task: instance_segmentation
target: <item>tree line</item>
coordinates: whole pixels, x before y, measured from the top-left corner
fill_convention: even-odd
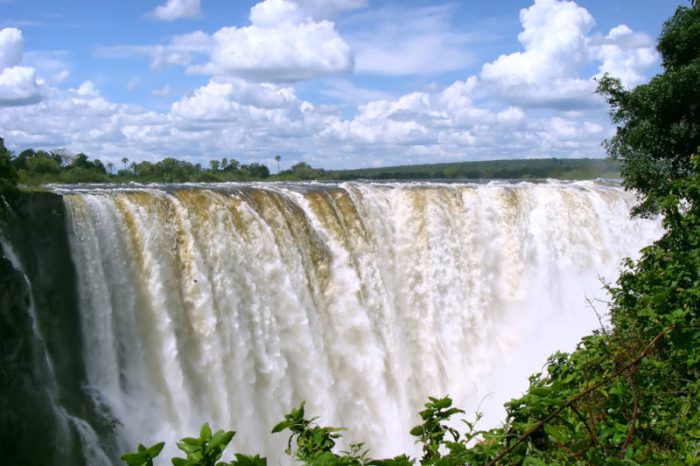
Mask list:
[[[274,156],[277,163],[277,173],[272,175],[266,165],[258,163],[241,164],[238,160],[225,158],[210,161],[205,166],[168,157],[156,162],[149,161],[131,162],[126,157],[121,159],[121,165],[117,166],[112,162],[104,163],[99,159],[90,159],[85,153],[71,154],[62,149],[50,151],[27,149],[16,155],[5,150],[6,170],[11,170],[16,181],[23,185],[32,186],[50,183],[62,183],[187,182],[215,182],[268,180],[283,181],[296,181],[319,180],[323,181],[376,180],[509,179],[519,180],[552,178],[566,179],[618,178],[621,174],[618,161],[602,159],[542,159],[479,161],[340,170],[327,170],[313,167],[305,162],[296,163],[286,170],[279,171],[280,155]]]

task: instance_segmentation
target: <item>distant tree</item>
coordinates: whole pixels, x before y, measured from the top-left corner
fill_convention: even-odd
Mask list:
[[[662,57],[664,72],[656,76],[648,83],[630,90],[626,90],[619,79],[606,75],[599,81],[598,92],[606,97],[611,107],[611,116],[617,127],[616,135],[604,143],[611,158],[622,160],[621,169],[624,183],[627,188],[636,190],[641,200],[634,213],[645,215],[659,213],[658,199],[669,194],[675,180],[689,176],[693,172],[690,158],[700,145],[700,4],[694,1],[692,7],[680,7],[664,25],[657,47]]]
[[[220,167],[220,162],[217,160],[211,160],[210,163],[210,167],[211,171],[218,171]]]
[[[113,162],[108,162],[107,164],[107,168],[108,172],[110,175],[113,174],[114,170],[114,166]]]
[[[226,168],[226,171],[233,172],[238,172],[240,169],[240,164],[238,160],[234,159],[230,159]]]
[[[277,174],[281,173],[280,172],[280,163],[281,157],[278,153],[276,156],[275,154],[275,159],[277,163]]]
[[[92,163],[88,161],[88,156],[83,153],[77,153],[72,159],[70,163],[70,168],[88,168],[86,169],[92,168]]]
[[[252,163],[247,165],[242,165],[240,170],[244,177],[244,178],[255,179],[263,179],[269,177],[270,174],[267,166],[262,164],[256,163]]]
[[[12,164],[16,170],[26,169],[26,161],[30,158],[36,155],[36,151],[32,149],[25,149],[18,155],[12,159]]]
[[[304,162],[299,162],[291,167],[291,171],[294,178],[304,180],[311,180],[317,178],[321,173],[321,171],[315,169],[306,163]]]
[[[27,170],[30,174],[39,175],[46,175],[57,174],[60,172],[61,168],[60,162],[52,154],[42,151],[38,151],[33,157],[27,160]]]
[[[129,161],[129,158],[125,157],[124,156],[121,160],[124,166],[124,170],[127,170],[127,165]]]
[[[449,178],[458,178],[462,175],[462,171],[459,166],[449,166],[443,170],[443,173],[444,177]]]

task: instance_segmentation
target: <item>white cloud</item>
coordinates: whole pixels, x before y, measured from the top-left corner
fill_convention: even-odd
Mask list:
[[[456,32],[452,24],[455,5],[441,5],[418,8],[402,8],[392,7],[377,11],[369,11],[354,18],[354,22],[361,22],[365,25],[362,30],[348,35],[348,40],[356,54],[356,71],[395,76],[423,74],[438,74],[443,72],[463,69],[474,60],[469,50],[470,36],[462,32]]]
[[[544,80],[577,76],[588,60],[587,35],[596,23],[587,10],[578,6],[574,2],[553,0],[536,0],[532,7],[520,11],[520,20],[524,30],[518,35],[518,39],[523,45],[525,50],[508,55],[501,55],[495,62],[484,65],[481,75],[486,79],[496,79],[507,84],[529,83],[535,84]]]
[[[0,30],[0,69],[12,67],[20,64],[22,60],[23,50],[23,40],[22,33],[19,29],[13,28],[5,28]]]
[[[169,95],[172,93],[172,89],[170,85],[165,85],[165,86],[155,89],[151,92],[152,95],[158,97],[164,97]]]
[[[13,28],[5,28],[0,31],[0,106],[13,106],[34,104],[41,100],[41,94],[40,83],[33,68],[21,65],[23,56],[23,38],[20,30]]]
[[[41,100],[41,96],[38,83],[33,69],[21,66],[16,66],[3,69],[0,73],[0,106],[26,105],[35,103]]]
[[[92,81],[85,81],[75,90],[76,94],[82,97],[99,97],[99,92]]]
[[[283,0],[265,0],[251,7],[249,18],[252,24],[257,27],[266,29],[275,27],[281,24],[297,24],[303,22],[305,18],[298,4],[293,1]]]
[[[480,84],[476,77],[430,92],[412,92],[394,99],[385,98],[360,105],[356,115],[345,119],[337,108],[313,104],[300,98],[291,86],[249,82],[236,78],[213,78],[208,83],[174,102],[168,111],[161,113],[150,112],[140,107],[113,103],[106,100],[92,82],[84,82],[78,88],[66,90],[48,88],[46,98],[38,105],[11,108],[0,113],[0,126],[13,147],[64,147],[116,162],[126,152],[133,161],[168,155],[203,162],[215,154],[227,154],[245,162],[265,160],[273,153],[283,153],[289,161],[305,160],[317,166],[341,167],[433,162],[477,158],[596,156],[603,154],[598,141],[605,136],[605,127],[587,112],[572,112],[553,117],[513,106],[490,108],[474,103]]]
[[[607,72],[619,77],[627,84],[637,84],[643,81],[643,71],[657,61],[649,36],[631,31],[627,26],[617,26],[604,38],[589,35],[596,23],[589,12],[572,1],[550,0],[536,0],[532,6],[521,10],[520,19],[523,29],[518,38],[523,47],[523,51],[501,55],[494,61],[483,65],[480,76],[484,83],[508,102],[525,107],[545,107],[559,110],[602,106],[602,100],[594,94],[596,85],[591,76],[581,76],[591,63],[601,62],[599,68],[600,74]]]
[[[195,65],[188,67],[189,71],[211,74],[217,76],[236,76],[255,81],[290,82],[352,71],[354,63],[350,48],[336,31],[333,23],[328,21],[317,22],[304,18],[296,3],[285,0],[266,0],[251,8],[250,18],[252,25],[245,27],[224,27],[211,36],[210,61],[203,65]]]
[[[199,31],[173,37],[168,45],[140,46],[119,46],[98,48],[98,55],[110,58],[123,58],[135,55],[150,55],[152,67],[156,68],[168,64],[182,66],[190,73],[198,73],[221,77],[239,77],[254,81],[279,82],[291,82],[325,76],[352,72],[355,62],[350,48],[336,30],[333,21],[316,21],[305,15],[297,3],[287,0],[265,0],[251,7],[250,17],[251,25],[242,27],[223,27],[212,35]]]
[[[588,35],[595,23],[588,11],[569,1],[549,0],[535,0],[534,5],[520,11],[520,20],[524,30],[517,36],[525,51],[499,56],[494,62],[488,63],[482,67],[481,76],[483,80],[496,86],[498,90],[514,103],[531,106],[589,105],[594,87],[593,83],[579,78],[581,72],[590,59],[590,51],[588,45]]]
[[[246,122],[250,123],[257,120],[257,124],[263,122],[271,122],[276,125],[283,121],[290,124],[313,106],[307,102],[300,101],[292,88],[266,83],[260,84],[250,83],[236,78],[212,80],[204,86],[197,89],[192,95],[183,97],[172,105],[170,115],[181,121],[216,122]]]
[[[506,109],[500,112],[496,116],[496,118],[499,122],[507,124],[515,124],[519,123],[524,120],[525,116],[524,112],[520,108],[511,106]]]
[[[166,3],[155,8],[150,15],[157,20],[170,21],[187,18],[195,18],[200,16],[200,0],[167,0]]]
[[[627,25],[621,25],[612,29],[606,37],[597,44],[596,58],[603,61],[599,68],[600,75],[607,73],[620,79],[625,86],[632,86],[642,83],[645,79],[644,72],[658,61],[658,55],[654,47],[653,40],[646,34],[633,32]]]

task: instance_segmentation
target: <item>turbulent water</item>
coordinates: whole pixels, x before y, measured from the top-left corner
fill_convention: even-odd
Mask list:
[[[237,451],[266,454],[276,463],[286,445],[286,437],[268,432],[289,409],[306,399],[308,414],[320,416],[322,423],[347,426],[350,441],[366,441],[375,457],[413,450],[409,432],[426,397],[450,394],[466,411],[485,410],[494,424],[502,415],[497,407],[526,387],[527,375],[540,369],[550,351],[572,348],[578,338],[599,324],[586,298],[602,297],[600,276],[613,280],[621,257],[632,255],[660,234],[657,222],[629,220],[633,196],[616,186],[595,182],[510,184],[277,184],[61,189],[67,207],[71,252],[77,271],[88,391],[114,422],[123,448],[132,448],[138,442],[167,441],[172,454],[176,437],[194,434],[202,422],[238,431],[234,443]],[[592,301],[600,313],[606,305]]]

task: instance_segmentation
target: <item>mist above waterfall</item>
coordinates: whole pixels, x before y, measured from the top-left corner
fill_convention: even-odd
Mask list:
[[[579,338],[600,324],[585,298],[605,298],[600,277],[614,280],[620,260],[661,235],[658,222],[628,219],[634,196],[611,184],[593,182],[551,183],[276,184],[63,189],[72,257],[76,267],[88,391],[117,421],[117,434],[125,450],[140,442],[167,441],[171,453],[176,439],[196,432],[202,422],[237,431],[233,449],[280,458],[287,439],[268,432],[300,400],[323,423],[348,427],[348,441],[365,441],[376,457],[413,450],[408,432],[427,396],[448,394],[470,414],[479,408],[487,414],[485,422],[495,424],[503,418],[502,403],[525,389],[528,375],[540,369],[551,351],[572,349]]]

